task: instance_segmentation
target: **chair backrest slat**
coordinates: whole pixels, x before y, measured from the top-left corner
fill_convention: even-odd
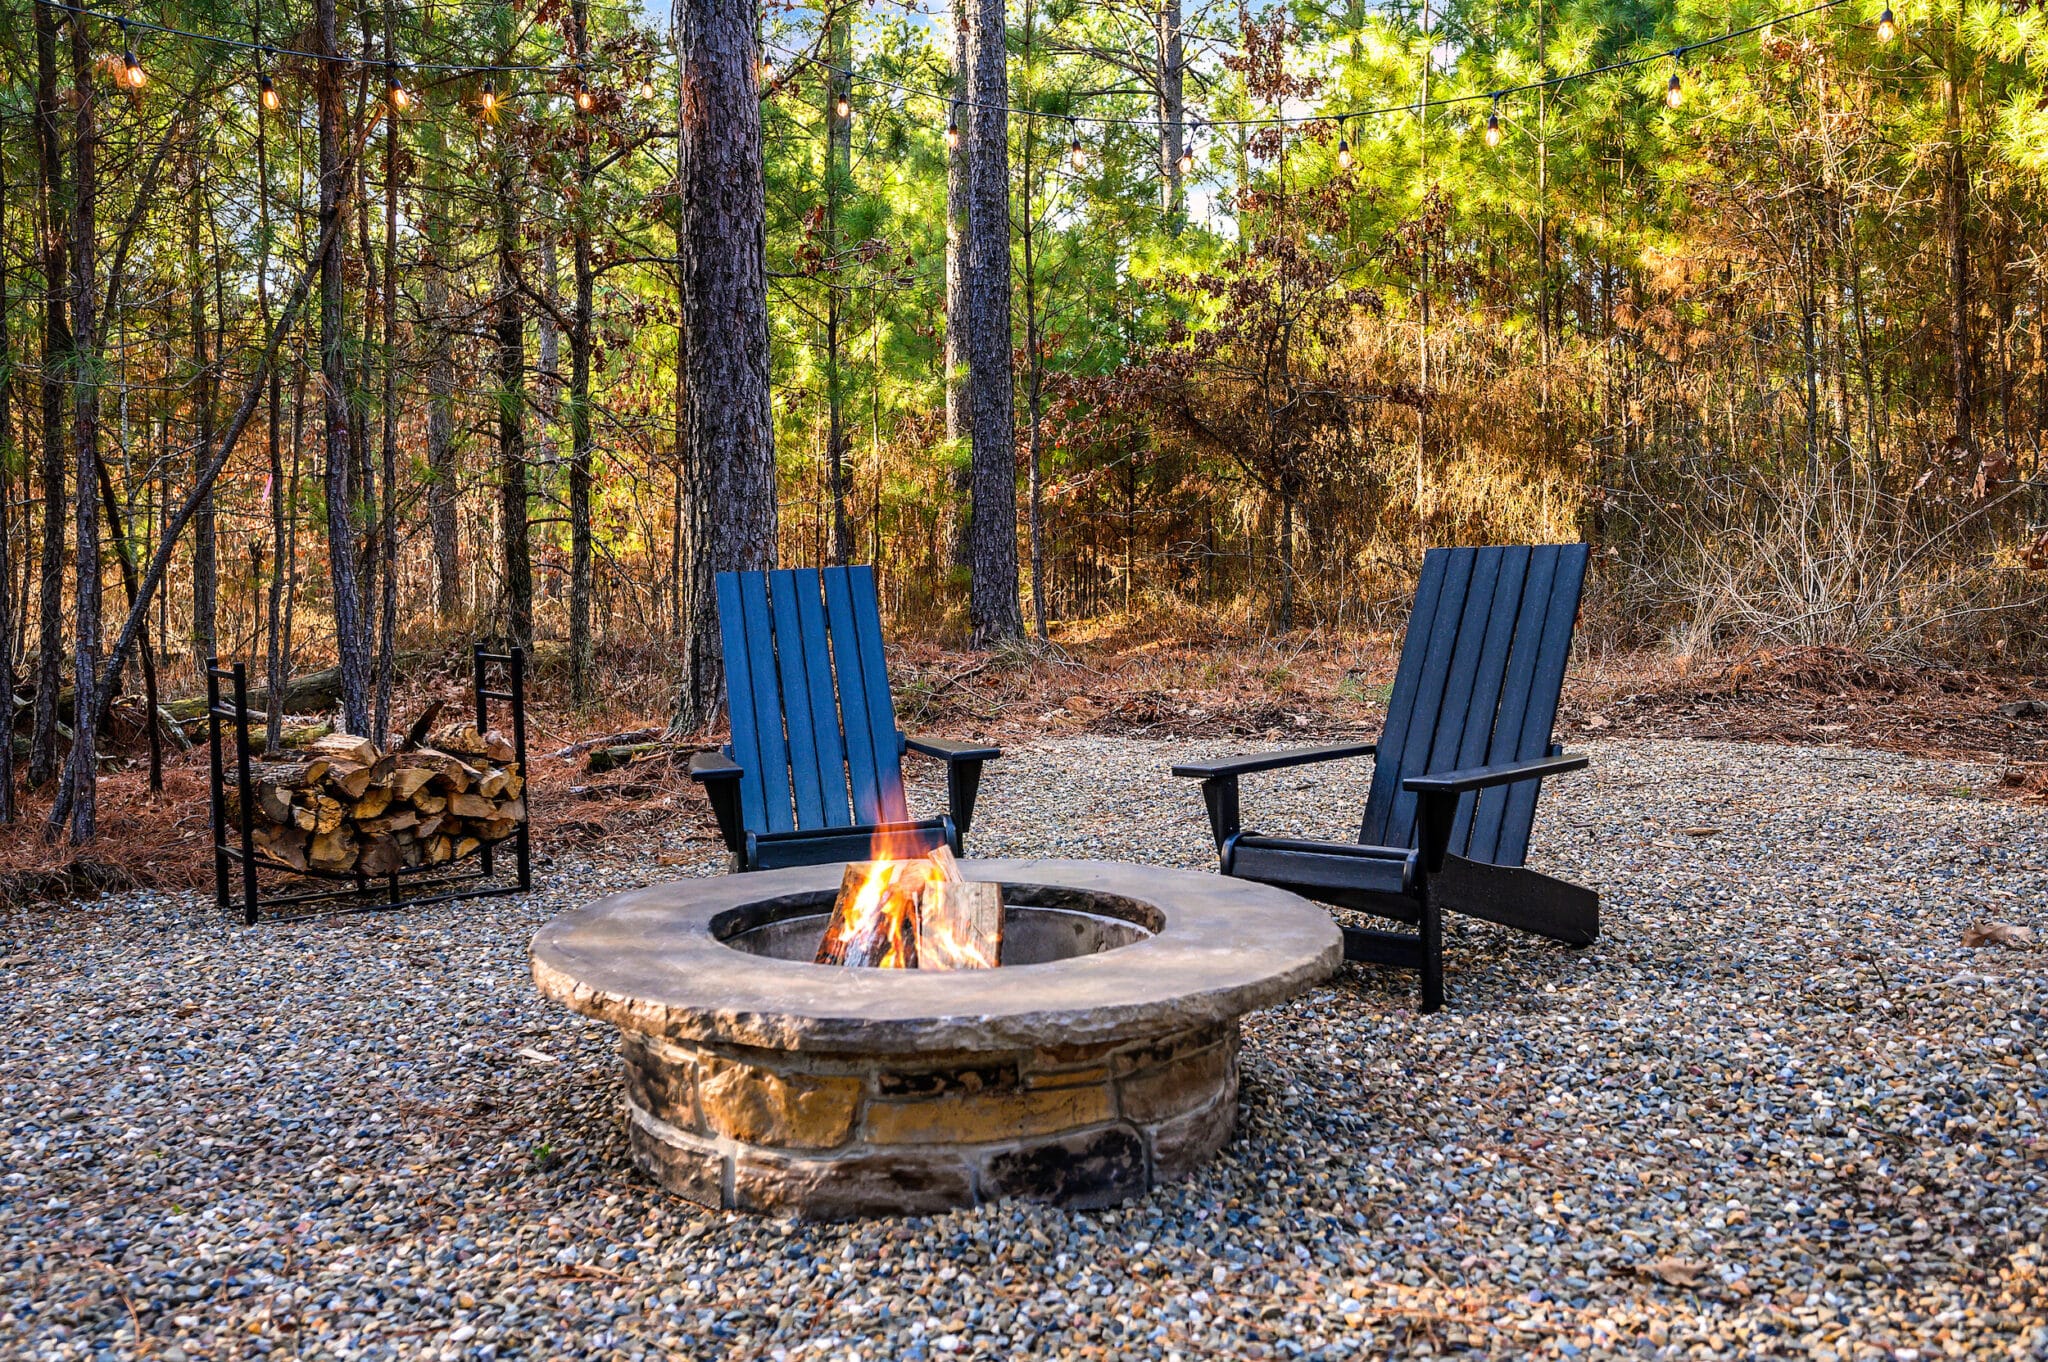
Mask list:
[[[1360,838],[1375,845],[1413,846],[1416,836],[1416,800],[1400,788],[1405,777],[1543,756],[1548,752],[1588,556],[1585,545],[1432,549],[1425,560],[1388,711]],[[1538,787],[1533,782],[1462,797],[1452,829],[1450,850],[1474,859],[1517,865],[1525,858]]]
[[[788,746],[791,783],[797,829],[811,829],[825,826],[821,761],[816,737],[810,687],[811,675],[805,661],[810,641],[801,627],[796,572],[785,570],[768,573],[769,597]]]
[[[738,573],[721,573],[714,579],[720,617],[731,735],[731,756],[743,769],[740,787],[743,822],[750,829],[765,828],[767,819],[763,775],[763,759],[757,736],[759,730],[747,631],[743,623],[746,617]]]
[[[749,830],[764,832],[824,829],[902,820],[906,815],[899,737],[886,671],[873,570],[861,567],[718,574],[717,587],[726,657],[733,757],[746,771],[741,783],[743,817]]]
[[[854,822],[849,801],[846,752],[833,680],[833,663],[823,599],[816,584],[805,580],[808,574],[793,573],[796,624],[803,643],[806,696],[821,776],[822,826],[845,827]]]

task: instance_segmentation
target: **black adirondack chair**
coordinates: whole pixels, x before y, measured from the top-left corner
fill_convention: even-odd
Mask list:
[[[1575,545],[1437,549],[1427,552],[1380,742],[1266,753],[1176,765],[1174,775],[1200,779],[1224,874],[1272,884],[1316,900],[1413,925],[1413,932],[1344,927],[1346,959],[1420,970],[1424,1011],[1442,1007],[1442,912],[1458,912],[1582,947],[1598,938],[1598,896],[1592,891],[1524,868],[1541,778],[1586,767],[1585,755],[1564,755],[1551,737],[1588,558],[1587,546]],[[1371,754],[1377,759],[1357,844],[1263,836],[1240,828],[1239,779],[1245,774]]]
[[[903,853],[945,844],[959,854],[973,814],[983,762],[1001,755],[998,748],[907,738],[898,729],[888,682],[872,568],[855,567],[718,574],[716,579],[732,740],[722,752],[694,755],[688,773],[704,786],[736,870],[745,871],[863,859],[876,833],[887,831]],[[948,813],[916,821],[908,817],[900,762],[906,750],[947,763]]]

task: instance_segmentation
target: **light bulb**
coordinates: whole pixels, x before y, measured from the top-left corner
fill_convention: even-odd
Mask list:
[[[1341,169],[1348,171],[1351,167],[1353,162],[1353,156],[1346,137],[1340,133],[1340,141],[1337,153],[1337,163]]]
[[[1182,150],[1178,163],[1182,175],[1191,174],[1194,167],[1194,156],[1191,148]]]
[[[1499,146],[1503,135],[1496,107],[1489,112],[1484,132],[1484,138],[1486,145],[1490,148],[1495,148]]]
[[[589,113],[594,106],[594,96],[591,90],[586,86],[579,84],[576,90],[574,98],[575,105],[579,113]]]
[[[262,108],[269,112],[276,112],[281,106],[281,99],[269,74],[260,74],[259,79],[259,101]]]
[[[1675,110],[1680,108],[1684,99],[1681,79],[1678,73],[1674,72],[1670,77],[1665,91],[1665,102],[1669,108]]]
[[[123,55],[124,67],[123,79],[130,88],[139,90],[147,83],[148,77],[141,65],[135,52],[132,47],[125,50]]]
[[[957,150],[960,144],[960,130],[956,121],[950,121],[946,133],[949,150]]]
[[[778,78],[778,72],[776,64],[773,58],[764,56],[760,69],[760,77],[762,85],[774,85]]]
[[[850,116],[850,99],[842,93],[837,99],[835,105],[835,112],[837,117],[843,120]]]
[[[1896,35],[1896,27],[1894,15],[1892,9],[1887,5],[1880,15],[1877,26],[1877,36],[1880,42],[1889,43],[1893,41]]]
[[[643,77],[638,89],[639,97],[644,100],[655,98],[656,88],[651,79]]]
[[[482,112],[488,117],[495,117],[498,110],[499,96],[493,81],[485,80],[479,95],[479,105]]]
[[[1069,154],[1070,164],[1073,170],[1078,173],[1084,171],[1086,167],[1086,156],[1082,145],[1077,135],[1071,143]]]
[[[412,100],[411,96],[395,74],[388,78],[387,95],[390,107],[397,112],[403,112],[411,106]]]

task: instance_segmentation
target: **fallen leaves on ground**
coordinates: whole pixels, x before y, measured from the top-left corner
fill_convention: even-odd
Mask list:
[[[2030,928],[2006,923],[1989,922],[1974,924],[1964,930],[1962,944],[1968,948],[1979,948],[1988,946],[2021,947],[2031,944],[2034,935]]]

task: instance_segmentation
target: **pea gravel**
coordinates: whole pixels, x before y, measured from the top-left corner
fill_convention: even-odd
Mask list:
[[[707,1213],[660,1195],[626,1165],[612,1037],[534,993],[524,946],[546,917],[604,891],[717,868],[698,807],[683,807],[654,844],[558,855],[530,897],[254,931],[226,928],[202,898],[138,893],[62,911],[10,912],[0,1066],[0,1357],[747,1358],[1544,1356],[2048,1357],[2043,954],[2024,948],[1962,949],[1963,927],[1987,918],[2047,932],[2048,812],[1978,798],[1994,770],[1845,750],[1617,740],[1593,745],[1594,771],[1550,787],[1534,860],[1603,890],[1604,938],[1578,953],[1470,922],[1451,929],[1450,1011],[1418,1017],[1408,977],[1360,969],[1247,1026],[1241,1125],[1234,1145],[1198,1177],[1111,1212],[1065,1213],[1018,1203],[929,1219],[818,1227]],[[973,850],[1211,863],[1196,791],[1164,776],[1171,758],[1225,745],[1049,737],[991,767]],[[1357,814],[1367,765],[1261,776],[1247,792],[1248,821],[1268,832],[1338,835]]]

